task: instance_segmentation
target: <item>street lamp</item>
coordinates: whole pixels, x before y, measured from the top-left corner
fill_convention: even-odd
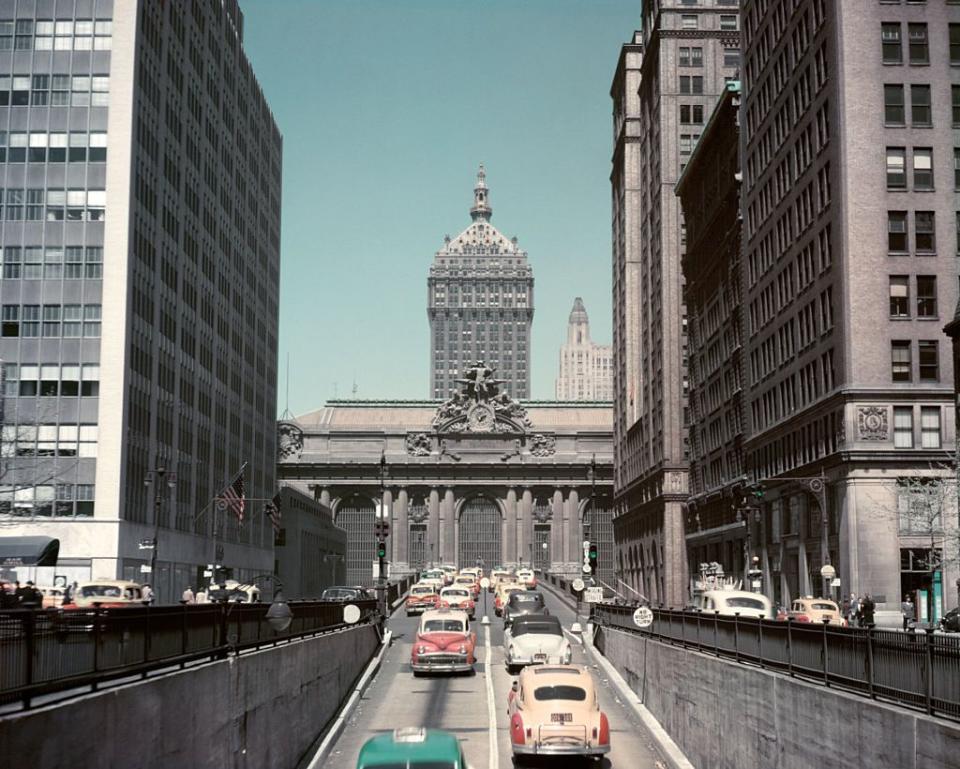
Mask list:
[[[292,622],[293,613],[282,594],[283,584],[279,577],[274,574],[261,574],[253,577],[243,585],[238,585],[234,592],[240,592],[241,588],[247,586],[253,586],[262,581],[269,581],[273,583],[274,587],[273,599],[267,611],[266,616],[268,623],[275,632],[280,633],[286,630]]]
[[[150,563],[150,578],[156,590],[159,586],[156,577],[156,569],[158,546],[158,540],[163,496],[161,491],[165,477],[169,489],[175,488],[177,479],[176,473],[167,473],[166,468],[161,465],[153,471],[148,471],[143,483],[148,487],[154,486],[154,535],[149,545],[141,541],[142,548],[148,546],[152,549]]]

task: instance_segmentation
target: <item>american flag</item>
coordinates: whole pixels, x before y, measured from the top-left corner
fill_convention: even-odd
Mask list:
[[[277,493],[272,500],[268,501],[264,508],[264,513],[270,520],[275,532],[279,532],[280,528],[281,512],[281,494]]]
[[[220,498],[224,509],[229,509],[236,515],[238,522],[242,524],[245,507],[245,496],[244,473],[246,465],[245,463],[236,477],[221,493]]]

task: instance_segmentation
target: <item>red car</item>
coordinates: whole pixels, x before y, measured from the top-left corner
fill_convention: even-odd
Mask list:
[[[422,615],[419,628],[411,649],[411,666],[415,676],[422,673],[441,672],[474,672],[476,636],[470,629],[470,622],[466,612],[450,609],[441,609],[426,612]]]
[[[434,585],[426,584],[416,584],[410,590],[405,605],[407,616],[437,608],[440,602],[439,591]]]

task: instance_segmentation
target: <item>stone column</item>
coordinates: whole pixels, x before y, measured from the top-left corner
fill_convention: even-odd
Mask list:
[[[567,520],[565,529],[566,535],[566,551],[565,560],[572,564],[576,563],[582,555],[582,534],[579,522],[579,493],[574,487],[568,491],[566,508]]]
[[[562,491],[555,488],[552,498],[552,514],[550,540],[550,568],[559,571],[563,571],[565,562],[564,553],[564,510],[565,506]]]
[[[445,489],[441,510],[440,534],[441,538],[439,562],[456,563],[456,552],[454,535],[455,519],[455,499],[453,489],[449,487]]]
[[[502,560],[504,564],[515,562],[517,557],[517,496],[516,489],[512,487],[508,489],[505,502],[504,530],[502,553],[503,553]]]
[[[409,533],[408,510],[408,493],[405,487],[400,487],[394,509],[395,527],[392,531],[393,539],[393,561],[397,570],[407,571],[409,567],[408,544]]]
[[[427,539],[425,549],[425,558],[428,564],[435,565],[439,558],[440,546],[440,498],[438,488],[432,487],[427,501],[428,509],[428,516]]]
[[[529,551],[529,545],[533,539],[533,526],[532,522],[533,512],[533,496],[530,487],[524,487],[522,495],[520,529],[520,533],[518,545],[518,562],[521,557],[526,564]]]

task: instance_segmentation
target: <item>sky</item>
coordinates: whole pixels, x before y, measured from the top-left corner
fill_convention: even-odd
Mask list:
[[[552,399],[567,321],[575,296],[584,298],[595,341],[611,342],[610,162],[612,150],[610,86],[620,49],[639,25],[640,0],[243,0],[245,48],[283,136],[283,181],[278,412],[307,413],[333,398],[400,399],[429,397],[429,332],[426,282],[432,259],[447,234],[454,236],[468,226],[477,166],[485,163],[494,225],[528,252],[535,278],[531,362],[533,399]]]

